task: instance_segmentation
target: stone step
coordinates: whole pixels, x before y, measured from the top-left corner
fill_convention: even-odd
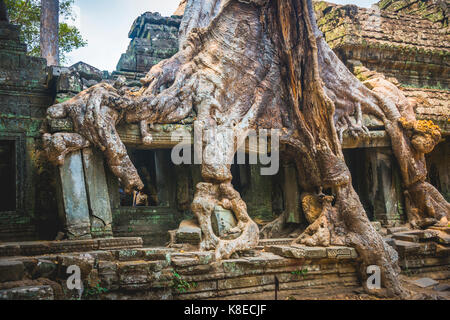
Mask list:
[[[0,290],[0,300],[54,300],[54,294],[53,290],[50,286],[46,285],[40,286],[30,286],[11,288],[13,289]]]
[[[420,251],[421,247],[421,245],[419,243],[411,242],[400,240],[394,240],[394,244],[396,249],[402,257],[403,256],[406,254],[418,253]]]
[[[19,261],[0,261],[0,283],[5,282],[17,281],[22,280],[23,277],[25,272],[25,267],[23,263]]]
[[[399,240],[411,242],[419,242],[419,238],[417,235],[405,233],[396,233],[392,235],[392,238],[396,240]]]
[[[431,230],[440,231],[447,234],[448,235],[450,235],[450,227],[441,227],[431,226],[433,227],[429,227],[428,230]]]
[[[410,229],[406,227],[390,227],[392,228],[387,228],[388,235],[389,234],[393,234],[401,232],[405,232],[410,231]]]
[[[23,256],[33,256],[69,252],[86,252],[98,250],[106,250],[132,248],[142,248],[143,244],[142,238],[136,237],[130,237],[126,238],[110,238],[100,239],[78,240],[50,241],[10,242],[12,243],[0,243],[0,257]]]

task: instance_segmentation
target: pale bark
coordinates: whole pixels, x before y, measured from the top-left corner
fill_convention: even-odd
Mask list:
[[[40,39],[41,57],[47,59],[47,66],[55,66],[59,65],[59,0],[41,0],[41,14],[40,35]]]

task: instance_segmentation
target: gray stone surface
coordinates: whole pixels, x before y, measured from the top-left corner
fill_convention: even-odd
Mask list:
[[[85,182],[81,152],[77,151],[70,154],[66,157],[64,165],[60,169],[63,202],[64,208],[64,217],[67,234],[69,239],[87,238],[91,237],[90,232],[90,223],[89,210],[85,184]]]
[[[422,288],[427,288],[433,286],[435,286],[439,284],[439,282],[434,280],[430,278],[423,278],[410,282]]]
[[[177,243],[193,243],[195,244],[200,243],[201,239],[201,230],[195,220],[185,220],[181,222],[179,227],[176,233],[176,239]]]
[[[214,231],[219,237],[224,238],[228,236],[230,232],[237,224],[236,219],[232,211],[223,208],[219,206],[214,207],[214,212],[211,218],[212,220],[212,226]]]
[[[446,284],[440,284],[438,285],[437,285],[432,289],[439,292],[450,291],[450,285]]]
[[[274,245],[272,246],[266,246],[264,251],[273,253],[282,257],[289,258],[301,259],[308,258],[312,259],[321,258],[327,258],[327,249],[322,247],[309,247],[298,245],[287,246],[281,245]]]
[[[0,300],[54,300],[54,295],[53,290],[50,286],[44,285],[42,286],[33,286],[21,287],[10,289],[4,290],[0,290]]]
[[[19,261],[11,261],[5,260],[7,261],[0,261],[0,282],[18,281],[21,280],[24,274],[25,268],[23,263]]]
[[[83,150],[83,158],[86,183],[86,188],[88,195],[89,204],[91,216],[91,232],[94,237],[103,237],[112,236],[112,213],[110,203],[107,183],[104,166],[104,161],[102,155],[96,150],[91,148]]]

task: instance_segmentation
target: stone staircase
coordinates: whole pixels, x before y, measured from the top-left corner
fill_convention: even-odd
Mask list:
[[[395,248],[399,255],[399,265],[406,274],[431,274],[442,273],[444,277],[450,277],[450,228],[446,228],[432,227],[426,230],[412,230],[401,228],[387,228],[388,236],[385,238],[386,242]]]

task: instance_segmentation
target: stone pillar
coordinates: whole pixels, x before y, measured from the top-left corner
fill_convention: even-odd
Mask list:
[[[303,221],[301,213],[300,200],[300,195],[299,188],[297,180],[297,174],[295,166],[293,163],[283,163],[284,185],[284,210],[286,214],[288,223],[300,223]]]
[[[65,230],[69,239],[80,239],[91,238],[91,229],[89,213],[89,209],[84,176],[83,163],[81,151],[77,151],[67,155],[64,164],[59,169],[61,181],[62,201],[62,207],[63,213],[61,214],[63,221]]]
[[[170,206],[170,200],[169,187],[167,179],[169,177],[167,165],[171,160],[166,157],[166,153],[161,150],[156,150],[154,154],[155,154],[155,163],[156,183],[158,196],[159,206],[163,206],[167,207]]]
[[[250,165],[250,180],[249,187],[245,195],[244,200],[246,201],[248,209],[248,213],[252,219],[257,218],[266,221],[272,221],[274,217],[272,210],[272,176],[265,176],[261,175],[261,165]]]
[[[88,203],[89,203],[91,227],[91,233],[93,237],[112,237],[112,214],[106,176],[105,173],[103,156],[100,152],[91,148],[89,148],[82,151],[83,156],[84,170]]]
[[[369,196],[369,200],[373,206],[374,216],[374,220],[380,222],[384,225],[393,226],[404,222],[403,202],[400,173],[393,157],[392,150],[381,148],[367,150],[367,159],[368,163],[367,170]]]

